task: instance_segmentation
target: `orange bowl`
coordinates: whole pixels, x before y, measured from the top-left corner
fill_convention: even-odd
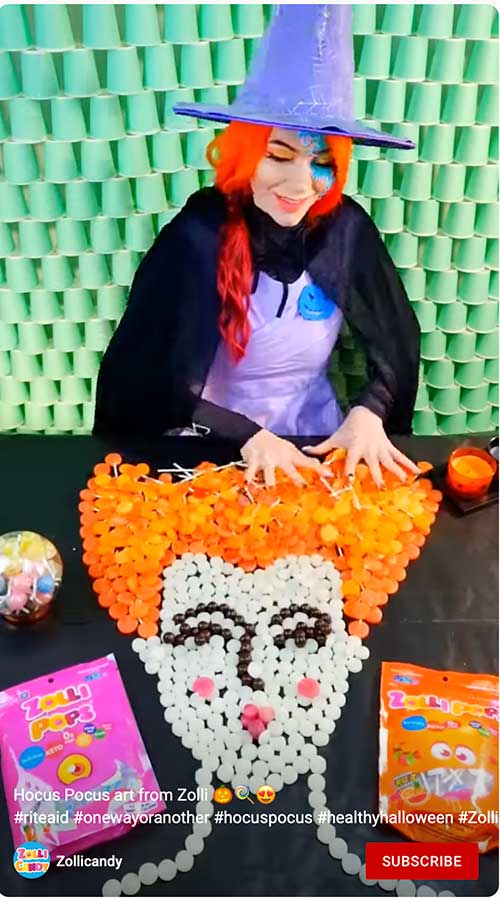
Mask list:
[[[481,449],[472,447],[461,447],[451,454],[448,461],[447,476],[447,484],[452,491],[464,498],[473,498],[486,493],[498,468],[496,460],[487,452]]]

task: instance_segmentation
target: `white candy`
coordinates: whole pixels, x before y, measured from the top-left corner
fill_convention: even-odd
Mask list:
[[[153,885],[157,880],[159,875],[157,866],[152,863],[145,863],[139,868],[138,875],[140,880],[142,884],[147,885]]]
[[[397,880],[378,880],[377,883],[384,891],[391,892],[395,890],[397,885]],[[435,893],[431,891],[434,896]]]
[[[431,898],[437,895],[436,891],[430,887],[426,885],[421,885],[417,890],[417,898],[424,898],[425,895],[427,898]]]
[[[342,857],[341,861],[342,867],[345,873],[349,875],[357,875],[361,868],[362,864],[361,860],[358,855],[352,853],[348,853]]]
[[[366,864],[362,864],[361,868],[359,872],[359,877],[362,883],[367,886],[371,886],[375,885],[377,881],[375,880],[368,880],[366,877]]]
[[[348,853],[348,848],[347,844],[344,839],[340,838],[336,838],[331,842],[329,844],[329,851],[332,857],[336,859],[340,859]]]
[[[121,882],[121,888],[124,894],[130,896],[137,894],[139,892],[141,885],[141,881],[138,875],[134,873],[127,873],[123,878]]]
[[[399,880],[396,889],[396,894],[401,898],[413,898],[416,894],[417,889],[414,883],[410,880]]]
[[[188,850],[182,850],[178,852],[175,858],[175,864],[177,868],[180,872],[187,872],[191,870],[194,864],[194,857]]]
[[[121,895],[122,885],[120,881],[116,879],[110,879],[103,884],[102,891],[102,895],[106,898],[117,898]]]
[[[335,839],[336,835],[336,831],[335,827],[331,824],[325,823],[321,823],[317,829],[317,837],[320,842],[324,844],[329,844]]]

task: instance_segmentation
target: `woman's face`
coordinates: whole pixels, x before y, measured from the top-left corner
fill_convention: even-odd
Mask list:
[[[280,226],[290,227],[299,223],[314,203],[326,193],[333,185],[335,178],[330,150],[323,136],[303,131],[297,132],[274,127],[268,141],[267,151],[259,163],[251,183],[255,205],[272,217]]]

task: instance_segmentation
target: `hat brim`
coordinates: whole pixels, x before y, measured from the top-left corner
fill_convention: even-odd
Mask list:
[[[240,121],[292,130],[301,130],[328,135],[350,137],[356,142],[371,146],[412,150],[415,146],[414,142],[407,138],[398,137],[369,127],[358,121],[323,120],[317,115],[311,116],[305,111],[293,113],[272,113],[261,110],[241,110],[234,106],[213,105],[199,103],[179,102],[173,106],[173,113],[227,123],[233,121]]]

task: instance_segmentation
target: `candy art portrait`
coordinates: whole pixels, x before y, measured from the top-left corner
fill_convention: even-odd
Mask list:
[[[498,882],[498,462],[497,234],[498,12],[483,4],[93,4],[9,5],[0,9],[0,431],[3,458],[0,548],[0,892],[24,898],[36,877],[39,895],[257,897],[267,895],[425,898],[493,894]]]

